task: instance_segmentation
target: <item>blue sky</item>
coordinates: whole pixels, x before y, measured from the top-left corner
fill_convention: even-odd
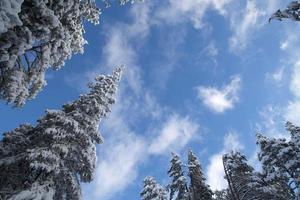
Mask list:
[[[103,11],[100,25],[96,26],[86,23],[86,38],[89,42],[83,55],[74,55],[60,71],[49,71],[47,75],[48,85],[35,99],[27,103],[23,109],[13,109],[2,101],[0,105],[0,132],[8,131],[25,122],[35,124],[37,119],[42,116],[46,109],[59,109],[62,104],[77,98],[79,94],[87,91],[86,84],[100,73],[110,73],[117,65],[125,65],[126,69],[118,91],[117,101],[110,116],[100,126],[100,131],[105,140],[104,144],[98,146],[98,162],[95,180],[89,184],[83,184],[83,193],[86,199],[119,200],[139,198],[143,178],[148,175],[152,175],[162,184],[168,184],[167,173],[171,151],[177,152],[185,161],[188,149],[192,148],[199,158],[212,189],[221,189],[227,186],[222,175],[221,154],[231,150],[240,150],[248,156],[249,160],[254,166],[258,166],[256,159],[255,133],[260,132],[271,137],[285,137],[284,122],[288,120],[300,125],[298,114],[300,110],[300,42],[299,36],[300,24],[290,21],[282,22],[274,21],[268,25],[268,18],[276,9],[285,7],[286,1],[272,0],[164,0],[145,0],[145,2],[123,7],[114,6]]]

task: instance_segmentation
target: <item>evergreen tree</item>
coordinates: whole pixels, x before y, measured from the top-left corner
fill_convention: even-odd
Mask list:
[[[210,188],[205,182],[206,179],[205,178],[202,172],[202,169],[200,164],[196,157],[191,150],[190,150],[188,154],[188,165],[190,181],[190,185],[189,189],[191,198],[191,200],[211,200],[212,198],[213,193]]]
[[[276,199],[272,193],[272,192],[266,183],[262,181],[258,173],[255,173],[253,168],[247,164],[247,158],[239,152],[232,152],[227,154],[223,155],[223,162],[225,174],[225,177],[228,183],[228,199],[232,200],[236,200],[267,199],[271,199],[275,200]]]
[[[259,159],[262,163],[263,169],[267,179],[273,182],[279,182],[280,180],[282,190],[287,192],[289,191],[293,198],[300,199],[299,189],[300,185],[300,147],[299,143],[300,135],[300,128],[295,126],[289,122],[287,122],[286,127],[291,135],[291,139],[288,141],[284,139],[267,138],[259,134],[257,136],[257,143],[260,148]]]
[[[71,58],[72,54],[83,53],[85,44],[88,42],[83,38],[84,30],[83,21],[88,21],[94,24],[99,24],[99,18],[100,10],[96,5],[95,0],[1,0],[0,7],[0,98],[19,107],[25,104],[26,100],[34,98],[39,91],[46,85],[45,76],[46,70],[51,67],[53,69],[58,70],[64,65],[66,60]],[[119,0],[119,4],[123,5],[129,2],[134,2],[127,0]]]
[[[47,110],[46,115],[39,119],[35,127],[26,124],[21,126],[10,132],[5,133],[3,139],[0,143],[0,191],[1,199],[23,200],[64,199],[70,199],[74,200],[81,199],[80,181],[85,182],[90,182],[93,178],[96,162],[96,144],[102,143],[102,138],[98,131],[99,123],[110,111],[112,105],[115,101],[114,97],[121,74],[121,68],[117,68],[112,75],[101,75],[96,78],[94,83],[89,84],[90,92],[80,96],[78,100],[65,104],[61,110]]]
[[[228,195],[230,200],[241,200],[243,195],[250,192],[247,184],[249,181],[253,170],[252,167],[248,166],[246,163],[246,158],[238,152],[232,152],[227,154],[223,155],[223,163],[225,175],[225,177],[228,183]]]
[[[164,188],[157,183],[153,177],[146,177],[143,182],[144,182],[144,186],[142,191],[140,195],[141,196],[141,200],[167,200],[167,196],[165,188]]]
[[[171,166],[168,172],[169,175],[172,179],[172,181],[170,185],[169,184],[170,194],[170,200],[174,200],[172,199],[179,200],[188,200],[189,198],[189,194],[188,190],[186,177],[184,176],[183,165],[183,164],[180,159],[179,156],[174,153],[172,153]],[[175,195],[176,193],[176,197]]]

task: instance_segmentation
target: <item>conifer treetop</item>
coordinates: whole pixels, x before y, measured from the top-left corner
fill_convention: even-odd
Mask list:
[[[165,188],[158,184],[154,178],[150,176],[149,176],[145,178],[143,182],[144,184],[143,190],[141,191],[140,195],[142,200],[167,200],[167,196]]]

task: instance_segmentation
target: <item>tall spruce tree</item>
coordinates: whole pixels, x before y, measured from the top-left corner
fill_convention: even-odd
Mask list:
[[[37,121],[37,125],[34,127],[27,124],[22,125],[10,132],[5,133],[3,139],[0,143],[0,191],[1,199],[21,200],[42,200],[46,199],[69,200],[75,200],[82,199],[80,187],[80,182],[90,182],[93,178],[96,162],[96,144],[102,143],[102,138],[98,131],[100,121],[110,112],[112,104],[115,102],[114,96],[121,76],[121,68],[117,68],[112,75],[101,75],[96,78],[94,83],[89,84],[90,92],[80,96],[78,100],[63,105],[62,110],[47,110],[45,115]]]
[[[167,200],[167,194],[165,188],[158,184],[153,177],[146,177],[143,182],[144,184],[143,188],[140,194],[141,198],[141,200]]]
[[[95,0],[1,0],[0,7],[0,98],[19,107],[25,104],[26,101],[35,97],[40,90],[46,85],[45,74],[47,69],[51,68],[57,70],[64,66],[66,60],[71,58],[73,54],[83,53],[84,45],[88,43],[84,38],[84,22],[88,21],[94,24],[98,24],[99,20],[100,8],[97,7]],[[134,0],[118,0],[121,6],[129,2],[134,2]]]
[[[299,143],[300,139],[300,128],[294,125],[287,121],[286,128],[291,133],[291,138],[288,142],[286,139],[282,139],[268,138],[261,135],[257,133],[257,143],[260,149],[259,155],[259,159],[262,163],[263,170],[266,177],[269,181],[280,183],[282,191],[290,192],[290,195],[295,199],[300,199],[299,186],[300,188],[300,147]]]
[[[170,200],[189,200],[189,194],[188,190],[186,177],[185,177],[183,169],[183,164],[181,161],[179,156],[174,153],[172,153],[171,166],[168,172],[169,175],[172,179],[172,181],[170,185],[169,184],[170,194]]]
[[[247,162],[246,157],[239,152],[230,152],[230,153],[223,155],[223,160],[225,175],[225,177],[228,183],[228,199],[233,200],[241,200],[262,199],[260,200],[267,199],[274,199],[272,200],[278,199],[273,192],[278,192],[275,190],[271,190],[271,188],[263,181],[258,173],[254,172],[254,170]]]
[[[206,179],[203,174],[201,166],[198,160],[191,150],[188,153],[188,165],[190,181],[190,185],[189,189],[191,200],[211,200],[213,195],[213,193],[210,188],[205,182]]]
[[[223,155],[223,163],[225,175],[225,179],[227,180],[228,184],[228,196],[230,200],[241,200],[243,195],[248,193],[250,192],[249,188],[247,184],[249,182],[251,174],[252,174],[253,168],[247,165],[246,162],[246,158],[238,152],[231,152]]]

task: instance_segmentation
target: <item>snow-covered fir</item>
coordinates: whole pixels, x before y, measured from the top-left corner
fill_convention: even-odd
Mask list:
[[[90,93],[81,95],[78,100],[63,105],[62,110],[47,110],[45,115],[37,121],[37,125],[33,127],[27,124],[22,125],[10,132],[4,133],[4,137],[0,144],[0,190],[1,199],[24,200],[29,200],[60,199],[73,200],[82,199],[80,186],[80,182],[89,182],[93,180],[96,164],[96,144],[102,143],[103,140],[98,131],[100,121],[106,117],[115,101],[114,97],[121,77],[122,68],[117,68],[112,75],[101,75],[96,77],[95,81],[89,84]]]
[[[257,134],[257,143],[260,149],[258,157],[262,164],[263,172],[265,175],[267,180],[271,182],[281,182],[282,192],[287,191],[293,198],[298,199],[300,198],[299,190],[300,178],[300,146],[299,144],[300,128],[287,121],[286,126],[287,131],[291,134],[290,140],[283,138],[276,139],[266,137],[260,134]]]
[[[170,191],[170,199],[179,200],[185,200],[189,198],[188,186],[187,185],[187,180],[184,174],[183,165],[182,161],[181,161],[179,156],[174,153],[172,153],[171,166],[168,172],[169,176],[172,180],[168,187],[169,187]]]
[[[202,171],[202,167],[201,167],[200,163],[192,151],[190,150],[188,153],[188,168],[190,181],[190,185],[189,189],[191,200],[211,200],[212,198],[213,193],[208,185],[205,183],[206,179]]]

